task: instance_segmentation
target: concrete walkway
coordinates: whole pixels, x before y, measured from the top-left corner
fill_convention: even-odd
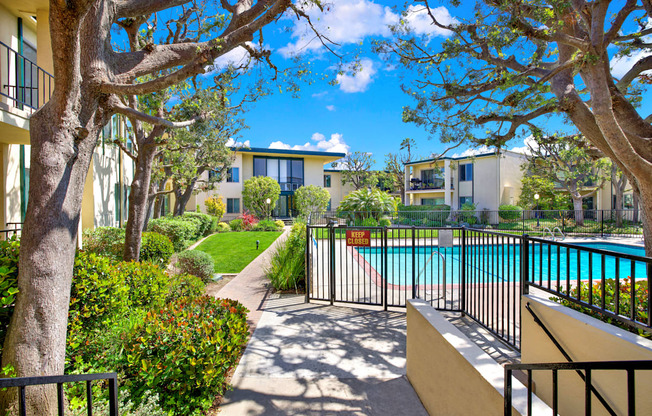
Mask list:
[[[304,297],[293,295],[272,295],[265,304],[265,309],[232,380],[234,390],[226,394],[220,414],[224,416],[261,415],[428,415],[405,376],[405,334],[406,326],[404,313],[361,310],[304,303]]]

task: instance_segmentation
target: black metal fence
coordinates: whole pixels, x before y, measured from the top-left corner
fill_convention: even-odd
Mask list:
[[[532,236],[542,236],[554,234],[557,238],[565,235],[586,236],[600,235],[635,236],[642,235],[642,212],[635,210],[533,210],[511,211],[471,210],[421,210],[415,210],[384,212],[342,212],[330,211],[320,215],[312,215],[313,224],[326,225],[333,218],[340,224],[362,226],[455,227],[465,226],[475,228],[493,230],[522,235],[526,233]]]
[[[18,52],[0,40],[0,46],[1,82],[0,95],[5,97],[11,101],[14,107],[26,106],[33,109],[37,109],[46,102],[48,101],[54,88],[54,79],[53,75],[44,70],[35,63]]]
[[[45,385],[51,385],[56,384],[57,396],[57,407],[59,416],[64,416],[65,412],[65,403],[63,385],[67,383],[73,383],[86,382],[87,415],[93,416],[93,402],[92,381],[100,380],[104,381],[108,384],[109,406],[109,416],[118,416],[118,396],[117,373],[100,373],[98,374],[85,374],[56,376],[26,377],[6,378],[0,379],[0,389],[13,388],[18,388],[18,414],[21,416],[27,416],[26,397],[26,390],[28,386]]]
[[[369,227],[338,225],[334,221],[328,226],[309,225],[307,229],[306,270],[306,299],[390,307],[405,307],[408,299],[417,298],[424,299],[437,309],[464,312],[511,346],[520,350],[520,297],[532,287],[543,290],[568,306],[597,315],[601,319],[611,319],[626,327],[652,332],[650,292],[648,288],[652,282],[652,259],[635,252],[641,249],[629,246],[590,246],[565,243],[480,229],[461,228]],[[347,239],[347,232],[365,232],[365,245],[351,244]],[[632,252],[617,252],[613,249]]]
[[[533,371],[543,371],[550,372],[552,389],[552,415],[559,415],[559,372],[576,372],[581,375],[585,385],[584,404],[585,415],[592,415],[592,396],[601,396],[594,386],[593,379],[596,373],[608,371],[612,372],[617,371],[626,373],[626,391],[627,415],[636,415],[636,371],[645,370],[652,370],[652,361],[616,361],[606,362],[574,362],[523,364],[505,364],[505,379],[504,416],[512,416],[512,377],[513,371],[518,370],[526,372],[527,376],[527,416],[532,415]],[[606,408],[601,410],[600,415],[605,410],[610,414],[620,414],[615,412],[610,404],[605,401],[599,401]]]

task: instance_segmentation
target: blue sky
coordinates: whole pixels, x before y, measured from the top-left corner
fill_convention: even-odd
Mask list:
[[[376,168],[382,168],[385,154],[398,151],[399,143],[408,136],[416,141],[418,155],[425,156],[443,151],[446,147],[421,127],[401,122],[402,107],[414,104],[413,100],[400,90],[406,75],[403,69],[389,66],[369,50],[372,39],[389,39],[391,35],[388,26],[399,19],[404,3],[375,0],[325,0],[328,10],[322,14],[315,10],[310,12],[318,29],[339,45],[335,50],[344,57],[342,61],[326,51],[308,30],[304,23],[291,19],[285,19],[265,30],[265,46],[273,50],[272,59],[280,69],[292,65],[291,56],[299,51],[310,63],[315,74],[312,85],[301,84],[301,98],[293,98],[291,94],[276,93],[250,105],[245,117],[249,129],[243,131],[240,140],[253,147],[266,147],[345,152],[363,151],[372,153],[376,161]],[[410,6],[408,17],[413,28],[418,34],[429,34],[432,42],[441,42],[447,34],[432,27],[422,6]],[[466,18],[465,14],[473,12],[468,8],[450,9],[432,2],[433,12],[443,22]],[[360,57],[361,69],[354,75],[336,76],[336,63],[353,61]],[[245,50],[237,50],[217,61],[218,65],[241,60]],[[617,64],[621,73],[633,63],[624,60]],[[507,148],[524,147],[522,138],[508,144]],[[552,121],[556,128],[563,128],[557,119]],[[461,148],[454,151],[459,154],[467,149]],[[335,85],[329,84],[334,78],[339,82]],[[327,79],[322,79],[322,74],[328,74]]]

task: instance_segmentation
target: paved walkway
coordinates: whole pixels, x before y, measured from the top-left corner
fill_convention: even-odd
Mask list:
[[[404,313],[361,310],[304,303],[304,296],[290,295],[269,295],[264,271],[274,249],[273,245],[244,269],[241,273],[218,292],[217,297],[237,299],[250,310],[249,319],[251,328],[255,330],[232,380],[234,390],[227,394],[221,407],[221,416],[288,415],[406,415],[423,416],[428,415],[405,376],[406,326]],[[288,230],[275,244],[285,240]]]
[[[235,373],[232,382],[235,389],[227,394],[221,408],[221,416],[264,415],[428,415],[405,376],[405,334],[406,326],[405,313],[363,310],[310,304],[304,304],[304,296],[288,295],[272,295],[266,302],[263,314]]]

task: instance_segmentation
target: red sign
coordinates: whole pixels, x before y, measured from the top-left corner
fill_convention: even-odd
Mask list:
[[[371,234],[370,230],[346,230],[346,246],[357,246],[370,247],[371,243],[370,244],[371,238],[370,239]]]

